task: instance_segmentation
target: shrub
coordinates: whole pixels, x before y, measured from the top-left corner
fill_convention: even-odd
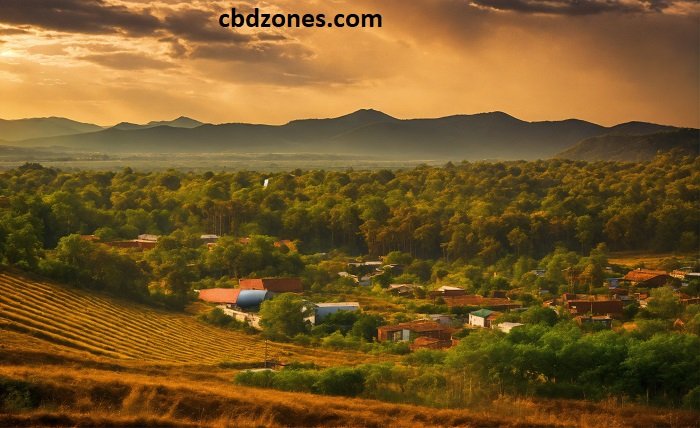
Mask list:
[[[318,380],[314,385],[314,389],[321,394],[353,397],[361,394],[364,389],[364,377],[362,373],[359,369],[349,368],[332,368],[321,372]]]

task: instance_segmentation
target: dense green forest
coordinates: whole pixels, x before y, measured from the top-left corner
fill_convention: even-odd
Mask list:
[[[160,280],[167,295],[178,294],[181,302],[194,283],[250,275],[302,275],[309,286],[334,280],[320,265],[322,254],[375,257],[394,252],[408,266],[406,279],[424,283],[445,278],[480,289],[485,281],[493,282],[494,272],[517,284],[531,268],[553,265],[540,287],[565,282],[560,269],[577,264],[597,280],[604,260],[595,257],[606,250],[693,251],[698,249],[700,159],[673,154],[661,155],[649,163],[583,162],[556,160],[529,162],[466,163],[398,170],[328,172],[308,171],[268,174],[246,171],[233,173],[137,172],[127,169],[117,172],[64,172],[32,163],[0,174],[0,259],[4,263],[44,273],[63,280],[134,295],[148,295],[147,283]],[[134,255],[84,241],[71,234],[95,234],[103,241],[134,238],[141,233],[163,235],[156,250]],[[199,239],[201,232],[225,235],[214,251],[208,251]],[[296,241],[300,254],[273,246],[276,238]],[[249,246],[240,243],[238,237],[254,236]]]
[[[194,174],[185,172],[139,173],[127,169],[119,172],[63,172],[31,164],[0,174],[4,256],[18,262],[16,252],[24,253],[28,264],[38,248],[54,248],[61,237],[72,233],[95,234],[104,239],[135,238],[139,233],[170,234],[177,230],[237,235],[267,235],[300,241],[302,252],[309,253],[341,248],[352,254],[381,255],[397,249],[422,258],[479,259],[489,264],[509,254],[539,258],[561,245],[568,249],[585,253],[602,241],[612,250],[634,249],[691,251],[698,247],[698,194],[700,182],[699,160],[664,155],[649,163],[590,163],[555,160],[531,162],[475,163],[397,170],[329,172],[315,171],[269,174],[251,172]],[[263,187],[264,179],[269,179],[269,187]]]

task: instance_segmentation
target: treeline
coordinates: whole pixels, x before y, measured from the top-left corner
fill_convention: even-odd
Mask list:
[[[447,351],[420,350],[405,357],[402,365],[389,363],[325,369],[292,366],[276,372],[242,372],[234,379],[238,384],[291,391],[358,397],[442,407],[457,407],[490,401],[502,396],[532,396],[599,400],[613,397],[627,401],[700,408],[700,340],[698,336],[667,332],[650,334],[640,331],[624,334],[608,331],[584,334],[578,326],[570,322],[563,322],[551,327],[541,324],[521,327],[506,335],[496,331],[483,329],[466,336],[458,346]]]
[[[453,282],[476,292],[508,288],[509,283],[553,291],[570,282],[561,271],[573,267],[582,284],[597,287],[603,277],[607,250],[635,249],[697,251],[700,219],[700,159],[663,154],[650,163],[589,163],[558,160],[527,162],[460,163],[395,171],[314,171],[268,174],[249,171],[199,174],[176,171],[141,173],[126,169],[119,172],[64,172],[32,163],[0,174],[0,263],[38,271],[62,280],[135,296],[160,295],[176,307],[184,302],[193,287],[203,288],[243,276],[303,275],[306,285],[322,287],[337,279],[336,273],[346,267],[314,257],[303,257],[276,246],[269,236],[296,241],[302,254],[391,256],[392,260],[405,265],[404,282]],[[103,241],[134,238],[142,233],[163,235],[155,250],[135,255],[100,247],[71,235],[95,234]],[[226,235],[212,251],[207,251],[198,236],[203,233]],[[527,273],[538,266],[548,271],[544,279]],[[386,275],[376,279],[383,285],[396,278]],[[248,246],[238,239],[245,236],[255,237]]]
[[[315,171],[269,174],[250,172],[195,174],[175,171],[140,173],[127,169],[120,172],[63,172],[31,164],[0,174],[0,193],[2,200],[4,257],[14,260],[32,254],[25,241],[35,239],[40,247],[53,248],[61,237],[73,233],[96,234],[104,239],[134,238],[141,233],[168,234],[180,229],[240,236],[262,234],[300,241],[304,253],[344,248],[347,252],[380,255],[396,249],[422,258],[481,259],[488,264],[510,253],[539,259],[557,246],[586,253],[599,242],[605,242],[611,250],[695,250],[698,246],[700,159],[663,156],[649,163],[590,163],[556,160],[525,162],[468,163],[400,170],[328,172]]]

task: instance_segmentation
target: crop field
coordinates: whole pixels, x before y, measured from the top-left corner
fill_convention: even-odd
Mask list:
[[[109,298],[32,279],[21,275],[0,272],[0,330],[9,330],[31,336],[51,344],[88,352],[95,355],[120,359],[129,359],[157,363],[210,364],[226,362],[254,363],[264,361],[265,343],[260,337],[241,332],[226,330],[207,325],[186,314],[172,313]],[[285,344],[269,343],[268,348],[269,356],[278,357],[282,360],[311,361],[324,365],[351,364],[364,361],[368,356],[354,353],[339,353]]]

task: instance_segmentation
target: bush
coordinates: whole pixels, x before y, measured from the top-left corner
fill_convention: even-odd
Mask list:
[[[364,389],[364,378],[363,374],[360,370],[352,368],[332,368],[321,372],[318,381],[314,384],[314,388],[319,394],[353,397],[361,394]]]
[[[311,370],[296,370],[284,369],[283,371],[276,372],[272,380],[272,387],[279,390],[294,392],[313,392],[315,383],[318,381],[318,372]]]
[[[266,370],[256,371],[246,370],[235,375],[234,382],[240,385],[262,388],[271,388],[275,377],[276,373],[270,370]]]

